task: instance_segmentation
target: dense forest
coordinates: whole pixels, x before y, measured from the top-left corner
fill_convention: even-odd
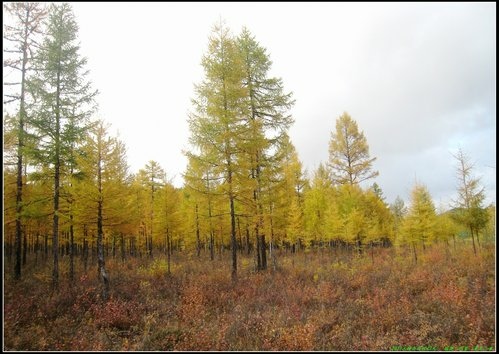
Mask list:
[[[4,299],[5,350],[387,350],[398,346],[424,346],[485,349],[495,348],[495,205],[484,205],[486,192],[474,174],[472,159],[460,150],[455,156],[457,198],[450,210],[437,210],[427,187],[422,182],[414,183],[408,207],[399,196],[392,205],[386,202],[381,186],[374,182],[376,175],[366,135],[347,111],[336,119],[335,129],[330,132],[329,159],[308,176],[288,134],[293,122],[291,113],[295,97],[284,89],[283,79],[269,75],[273,61],[246,27],[237,36],[221,21],[214,26],[201,60],[205,78],[194,87],[189,117],[190,147],[183,152],[188,160],[182,188],[174,187],[165,168],[155,161],[149,161],[136,173],[129,172],[125,142],[110,134],[106,120],[96,120],[98,92],[88,79],[87,60],[79,54],[77,21],[69,4],[16,3],[4,4],[4,8],[16,21],[16,26],[4,26],[4,66],[19,73],[19,82],[4,82],[10,89],[3,99],[16,113],[4,113]]]

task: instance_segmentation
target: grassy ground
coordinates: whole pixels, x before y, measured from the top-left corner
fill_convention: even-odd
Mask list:
[[[50,292],[50,266],[28,266],[21,282],[15,286],[9,273],[4,276],[4,350],[326,350],[389,350],[395,347],[424,346],[442,350],[451,346],[455,349],[495,348],[495,252],[493,247],[483,248],[476,257],[471,248],[462,246],[457,249],[438,244],[426,250],[415,265],[410,254],[391,249],[375,250],[373,262],[369,253],[360,257],[327,251],[278,255],[278,270],[255,273],[252,258],[239,257],[238,282],[231,282],[228,255],[223,255],[228,260],[199,260],[192,256],[175,255],[171,276],[167,276],[165,259],[157,257],[151,261],[132,259],[124,263],[108,259],[107,265],[111,278],[111,299],[104,304],[100,299],[95,266],[85,275],[80,268],[74,286],[63,280],[58,293]]]

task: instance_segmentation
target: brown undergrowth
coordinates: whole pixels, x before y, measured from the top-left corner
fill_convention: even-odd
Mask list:
[[[254,273],[252,259],[240,257],[238,282],[231,281],[228,259],[211,261],[190,256],[176,255],[170,276],[166,274],[166,261],[158,256],[152,260],[129,259],[125,264],[109,259],[107,264],[111,278],[111,298],[104,304],[100,299],[95,268],[85,274],[80,270],[73,286],[66,280],[62,281],[58,292],[50,292],[50,268],[39,266],[26,270],[22,280],[16,285],[6,273],[4,288],[4,350],[321,350],[388,350],[396,346],[432,346],[442,351],[447,347],[495,347],[495,256],[493,247],[483,248],[476,257],[469,248],[448,249],[443,244],[426,249],[415,265],[410,257],[392,249],[375,250],[373,262],[370,256],[339,255],[328,251],[278,255],[278,270]]]

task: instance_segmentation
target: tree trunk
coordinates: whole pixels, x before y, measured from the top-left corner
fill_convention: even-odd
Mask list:
[[[213,261],[214,259],[214,246],[215,248],[214,241],[214,235],[212,230],[210,230],[210,260]]]
[[[417,256],[415,244],[416,243],[412,242],[413,250],[414,258],[416,265],[417,263]]]
[[[48,235],[45,231],[44,242],[44,257],[46,261],[48,257]]]
[[[20,103],[18,133],[17,159],[16,194],[16,230],[15,243],[16,261],[14,278],[18,281],[21,277],[21,253],[22,217],[23,207],[22,203],[23,183],[22,176],[23,178],[24,130],[24,119],[26,115],[25,106],[25,96],[26,76],[28,57],[28,38],[29,34],[28,29],[28,22],[30,18],[30,8],[27,6],[24,21],[25,19],[22,47],[21,82]]]
[[[473,228],[470,227],[470,231],[472,239],[473,249],[475,255],[477,254],[476,249],[474,237]]]
[[[260,244],[261,246],[261,250],[262,270],[266,270],[267,268],[266,249],[265,239],[265,235],[261,235],[261,240]]]
[[[237,278],[237,246],[236,233],[235,218],[235,214],[234,197],[232,194],[232,190],[230,193],[230,203],[231,225],[231,236],[232,258],[232,265],[231,276],[232,280],[236,280]]]
[[[250,255],[250,237],[249,228],[247,224],[246,225],[246,249],[247,255]]]
[[[72,284],[74,280],[74,233],[73,220],[73,216],[71,213],[70,218],[70,239],[69,254],[70,258],[69,271],[69,279]]]
[[[241,254],[243,254],[243,246],[241,230],[240,225],[240,219],[238,216],[237,221],[238,232],[239,240],[239,244],[238,248],[239,248]]]
[[[54,194],[53,203],[54,207],[53,210],[54,214],[53,219],[53,261],[52,284],[53,288],[57,290],[59,283],[59,266],[58,262],[59,242],[59,209],[60,187],[60,169],[61,165],[60,156],[61,144],[60,140],[61,136],[60,130],[61,126],[60,117],[60,109],[61,105],[60,101],[61,89],[61,62],[59,61],[57,70],[56,87],[56,97],[55,116],[56,120],[54,136],[55,153],[54,160]],[[59,45],[59,53],[63,50]]]
[[[257,271],[260,271],[262,268],[261,249],[261,240],[259,236],[258,235],[258,231],[256,226],[255,231],[256,235],[255,236],[256,246],[255,246],[257,265]]]
[[[39,245],[39,232],[36,233],[35,250],[35,266],[39,265],[38,264],[38,254],[40,246]]]
[[[199,259],[201,250],[200,236],[199,221],[198,208],[198,204],[195,205],[196,219],[196,238],[197,244],[196,242],[197,252],[197,256]]]
[[[125,245],[124,234],[122,233],[120,233],[120,241],[121,255],[121,259],[123,263],[125,262],[126,258],[125,249]]]
[[[170,239],[169,230],[167,227],[166,234],[167,252],[167,275],[170,275],[171,273],[170,265],[171,259],[171,244]]]
[[[27,254],[28,246],[27,237],[26,233],[27,235],[26,229],[23,233],[23,256],[22,265],[25,266],[27,261]]]
[[[100,281],[102,285],[102,297],[103,301],[107,301],[109,294],[109,277],[107,272],[105,268],[104,249],[103,240],[103,201],[102,178],[102,169],[101,165],[102,161],[101,143],[99,140],[98,147],[98,165],[97,174],[98,192],[98,196],[97,225],[97,242],[98,264],[98,276]]]
[[[103,238],[102,215],[102,201],[99,201],[98,210],[97,232],[98,264],[98,273],[99,279],[102,285],[102,299],[107,302],[109,291],[109,278],[105,268],[104,250],[103,243]]]

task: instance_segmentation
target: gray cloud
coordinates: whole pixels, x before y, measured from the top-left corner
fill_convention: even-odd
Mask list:
[[[130,164],[135,172],[151,159],[157,160],[179,185],[186,162],[180,151],[186,147],[188,134],[186,119],[194,92],[193,85],[202,79],[201,56],[205,52],[211,27],[222,16],[235,34],[245,25],[268,51],[274,64],[271,73],[283,78],[285,90],[294,92],[296,104],[292,111],[295,121],[290,134],[304,165],[310,172],[328,158],[328,143],[337,117],[346,111],[356,120],[368,139],[372,155],[378,157],[374,167],[381,172],[377,180],[390,203],[399,195],[407,201],[415,178],[427,185],[436,202],[450,200],[455,190],[454,162],[450,153],[461,147],[476,163],[476,174],[483,176],[482,182],[487,188],[488,202],[495,201],[496,31],[495,3],[489,3],[236,3],[74,3],[83,51],[88,58],[93,79],[100,92],[101,114],[119,130],[128,147]]]

